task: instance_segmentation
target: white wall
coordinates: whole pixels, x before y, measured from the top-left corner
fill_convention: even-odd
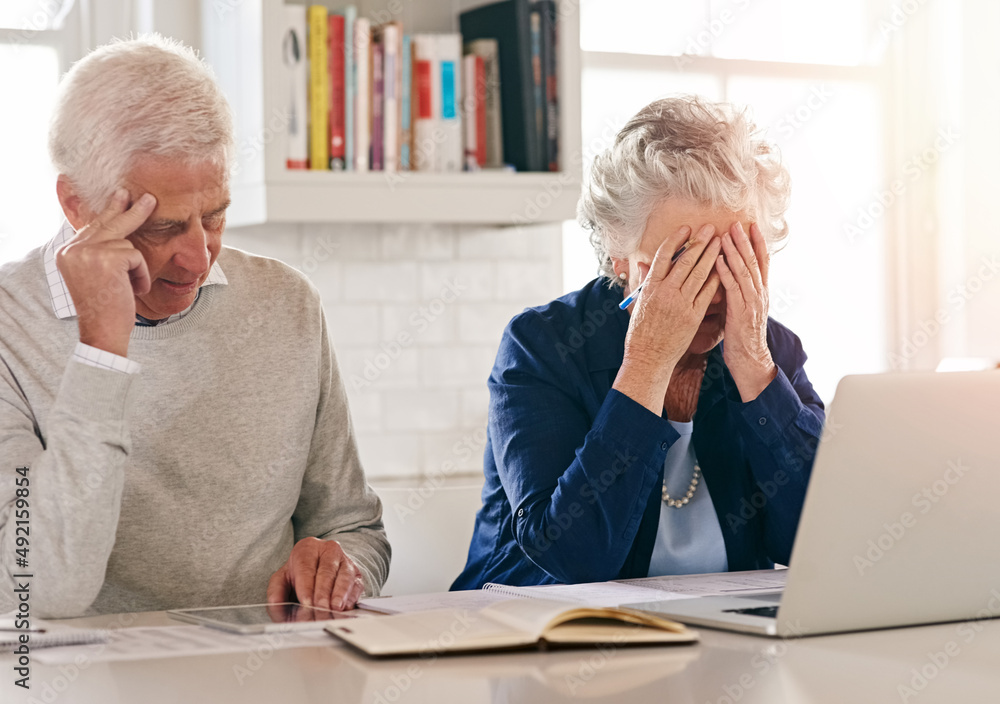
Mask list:
[[[528,306],[543,304],[562,293],[561,226],[553,225],[522,229],[427,225],[302,224],[227,229],[225,244],[282,260],[308,274],[321,293],[348,393],[364,466],[370,478],[481,473],[488,397],[486,383],[503,330],[510,318]]]

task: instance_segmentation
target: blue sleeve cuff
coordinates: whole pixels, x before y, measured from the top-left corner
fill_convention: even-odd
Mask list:
[[[751,432],[766,446],[770,447],[784,439],[789,426],[793,424],[803,408],[802,402],[784,371],[779,366],[776,376],[754,400],[741,404],[740,412]]]
[[[592,428],[602,437],[611,441],[613,445],[625,447],[641,457],[653,458],[652,462],[654,466],[662,466],[670,446],[679,439],[680,435],[666,420],[650,411],[636,401],[612,388],[595,418]]]

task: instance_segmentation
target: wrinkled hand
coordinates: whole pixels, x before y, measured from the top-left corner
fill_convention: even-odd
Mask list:
[[[129,192],[123,188],[117,191],[104,211],[78,231],[56,254],[56,263],[76,308],[81,342],[126,357],[129,338],[135,323],[135,296],[148,292],[152,284],[145,259],[127,238],[144,223],[156,207],[156,198],[147,193],[129,207]]]
[[[689,242],[684,251],[676,261],[672,261],[678,242],[689,236],[691,231],[686,225],[678,233],[678,237],[669,237],[660,245],[646,274],[642,291],[633,306],[626,339],[623,365],[613,387],[658,414],[661,412],[664,394],[674,368],[687,351],[720,284],[719,275],[714,271],[721,244],[713,225],[704,225]],[[640,273],[646,267],[640,264]]]
[[[344,552],[338,542],[310,537],[300,540],[294,547],[288,560],[270,579],[267,591],[267,603],[276,603],[296,601],[304,605],[340,611],[353,608],[364,591],[363,577],[359,569]]]
[[[724,360],[737,385],[744,403],[755,399],[776,376],[777,370],[767,346],[766,337],[769,302],[767,285],[768,279],[769,257],[765,241],[756,223],[751,225],[749,238],[740,222],[736,222],[722,238],[722,254],[717,257],[716,268],[722,284],[726,291],[727,311],[724,336]]]

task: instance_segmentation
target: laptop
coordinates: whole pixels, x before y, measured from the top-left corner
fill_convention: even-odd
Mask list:
[[[791,637],[1000,617],[1000,438],[1000,371],[961,373],[911,373],[847,376],[838,386],[817,453],[783,590],[752,595],[710,596],[626,605],[689,624],[768,636]]]

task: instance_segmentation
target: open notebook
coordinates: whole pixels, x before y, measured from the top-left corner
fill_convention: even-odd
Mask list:
[[[549,645],[634,644],[674,644],[696,642],[698,634],[673,621],[627,609],[582,607],[559,601],[531,598],[516,598],[497,602],[479,610],[463,609],[440,609],[332,624],[325,628],[328,632],[370,655],[381,656],[418,654],[424,656],[441,653],[524,648]]]

